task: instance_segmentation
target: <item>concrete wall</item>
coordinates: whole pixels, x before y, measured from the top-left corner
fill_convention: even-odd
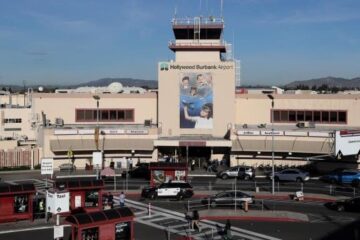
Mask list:
[[[10,137],[19,138],[22,136],[27,136],[29,140],[30,139],[35,139],[35,134],[34,130],[31,125],[32,117],[32,110],[29,108],[1,108],[0,111],[0,135],[2,138],[6,137]],[[21,119],[21,123],[6,123],[5,124],[4,119]]]
[[[323,126],[344,126],[359,127],[360,125],[360,101],[360,94],[356,95],[325,94],[317,95],[300,94],[298,95],[274,95],[274,109],[279,110],[340,110],[347,111],[347,124],[319,124]],[[238,94],[236,97],[236,124],[256,124],[265,123],[270,124],[271,114],[271,100],[264,94]],[[281,125],[286,125],[286,123],[281,123]],[[294,125],[294,123],[289,123],[289,125]]]
[[[87,122],[76,122],[75,115],[76,109],[90,109],[88,108],[96,109],[97,107],[96,100],[93,99],[93,94],[86,94],[88,93],[81,94],[77,93],[73,94],[60,93],[56,94],[52,93],[53,94],[34,94],[33,99],[33,113],[38,116],[40,122],[41,120],[41,114],[42,110],[46,114],[46,118],[50,120],[54,124],[56,118],[63,118],[65,124],[86,124]],[[100,98],[99,105],[99,109],[107,109],[111,108],[124,109],[134,109],[134,122],[105,122],[109,124],[144,124],[145,120],[151,119],[153,123],[157,124],[157,100],[156,93],[146,93],[144,94],[97,94]],[[88,122],[90,124],[94,124],[94,122]]]

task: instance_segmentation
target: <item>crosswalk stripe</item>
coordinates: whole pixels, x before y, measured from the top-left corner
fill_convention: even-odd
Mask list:
[[[170,233],[174,233],[185,236],[188,235],[188,230],[187,228],[189,225],[188,221],[184,218],[184,214],[166,209],[161,208],[154,206],[151,207],[151,216],[148,215],[148,205],[135,201],[126,199],[126,205],[133,208],[140,209],[142,216],[140,216],[135,212],[136,217],[136,221],[143,224],[160,229],[169,231]],[[221,237],[218,233],[216,226],[224,227],[224,224],[219,223],[207,220],[200,221],[202,229],[207,229],[200,232],[201,233],[195,232],[191,235],[196,239],[201,239],[202,237],[214,235],[214,239],[221,239]],[[258,233],[235,227],[232,227],[232,235],[243,239],[258,240],[279,240],[273,237]],[[173,219],[176,224],[172,225],[168,222],[161,222],[166,219]],[[160,215],[164,216],[160,219],[158,217],[153,220],[151,218]],[[114,197],[114,201],[118,203],[118,197]],[[184,227],[183,231],[178,229]],[[147,216],[142,214],[147,213]]]

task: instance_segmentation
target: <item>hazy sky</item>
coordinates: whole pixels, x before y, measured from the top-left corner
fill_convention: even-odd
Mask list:
[[[31,84],[59,84],[78,83],[106,77],[128,77],[146,79],[157,79],[157,62],[174,58],[173,54],[168,48],[168,41],[173,39],[170,22],[176,6],[178,16],[213,15],[220,16],[220,0],[60,0],[0,0],[0,83]],[[223,13],[225,21],[225,40],[234,43],[235,57],[241,60],[242,67],[241,76],[243,84],[262,84],[273,85],[298,80],[329,76],[352,78],[360,76],[360,0],[224,0]]]

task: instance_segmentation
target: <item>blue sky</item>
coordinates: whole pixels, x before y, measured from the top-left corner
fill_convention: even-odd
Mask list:
[[[174,58],[173,53],[167,48],[168,41],[173,39],[170,22],[176,6],[178,16],[213,15],[220,16],[220,0],[32,0],[0,0],[0,83],[5,84],[41,84],[67,84],[84,82],[106,77],[129,77],[153,80],[157,78],[157,62]],[[292,81],[329,76],[351,78],[360,76],[360,0],[224,0],[223,13],[226,25],[224,39],[234,43],[235,57],[241,60],[242,68],[241,72],[242,84],[255,84],[278,85]]]

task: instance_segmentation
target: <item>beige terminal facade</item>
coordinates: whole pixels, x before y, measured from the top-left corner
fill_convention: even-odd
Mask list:
[[[195,160],[200,167],[204,161],[217,159],[228,165],[245,165],[257,166],[271,164],[271,150],[275,150],[275,164],[293,166],[306,164],[312,161],[333,159],[327,167],[333,168],[341,166],[359,168],[357,141],[352,139],[352,155],[344,157],[341,153],[342,146],[336,145],[337,138],[360,135],[360,94],[343,95],[339,94],[271,94],[273,99],[269,98],[269,93],[247,94],[236,93],[237,62],[227,56],[228,45],[222,38],[224,23],[221,18],[195,18],[193,19],[173,19],[172,24],[175,40],[169,43],[169,47],[175,54],[174,61],[158,62],[158,90],[141,93],[125,93],[119,90],[105,93],[27,93],[25,106],[13,105],[7,95],[2,95],[0,112],[1,128],[0,167],[17,160],[6,153],[20,147],[33,151],[31,164],[35,165],[42,158],[55,158],[55,166],[72,161],[79,169],[92,164],[92,152],[102,151],[105,167],[114,161],[116,166],[123,168],[130,163],[156,161],[170,155],[175,161],[188,162]],[[11,139],[11,144],[4,144]]]

